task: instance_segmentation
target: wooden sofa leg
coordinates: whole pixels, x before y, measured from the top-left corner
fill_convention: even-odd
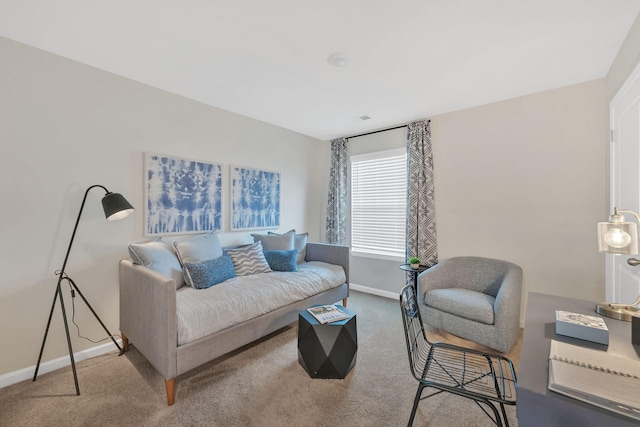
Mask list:
[[[122,341],[122,351],[123,353],[129,351],[129,341],[127,337],[121,332],[120,334]]]
[[[165,380],[165,384],[167,399],[168,406],[172,406],[174,404],[175,394],[175,378],[171,378],[173,379]]]
[[[343,307],[347,307],[347,298],[344,298],[342,302]]]

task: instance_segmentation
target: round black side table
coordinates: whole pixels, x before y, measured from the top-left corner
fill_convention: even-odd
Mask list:
[[[424,265],[419,265],[419,267],[414,269],[410,264],[403,264],[398,267],[402,270],[410,272],[413,274],[413,283],[414,289],[417,295],[417,280],[419,273],[420,273],[430,268]]]

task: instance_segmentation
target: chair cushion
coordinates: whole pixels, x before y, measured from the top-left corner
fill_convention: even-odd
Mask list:
[[[494,324],[494,308],[495,298],[486,294],[466,289],[454,288],[447,288],[443,289],[434,289],[425,293],[425,304],[431,307],[453,315],[482,323],[490,325]]]

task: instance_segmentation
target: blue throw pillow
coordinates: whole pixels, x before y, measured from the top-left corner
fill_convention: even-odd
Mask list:
[[[224,254],[220,257],[195,263],[185,262],[184,266],[192,280],[192,286],[197,289],[204,289],[236,276],[233,261],[229,255]]]
[[[296,248],[291,250],[265,250],[264,253],[265,258],[272,270],[277,271],[290,272],[294,272],[298,271],[297,264],[298,251]]]

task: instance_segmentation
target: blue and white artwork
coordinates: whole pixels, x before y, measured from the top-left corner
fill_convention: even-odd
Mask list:
[[[231,167],[231,230],[239,230],[269,228],[278,228],[280,224],[280,173],[243,167]]]
[[[194,233],[222,229],[222,165],[161,155],[145,153],[146,199],[145,228],[147,235]]]

